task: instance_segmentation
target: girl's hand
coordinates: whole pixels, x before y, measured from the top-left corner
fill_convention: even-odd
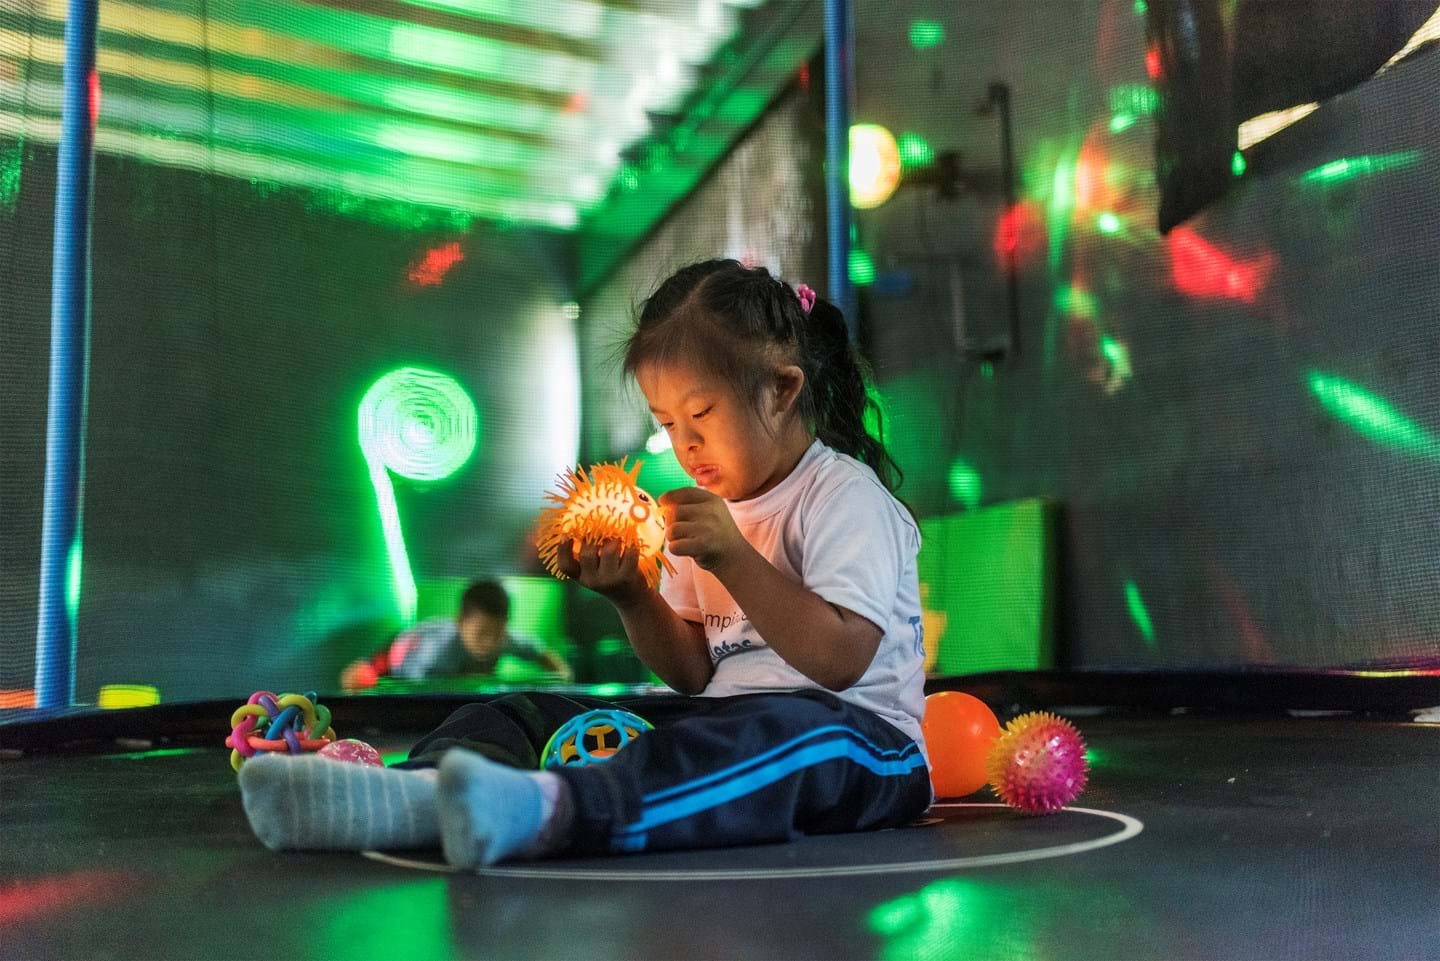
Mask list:
[[[574,541],[568,537],[559,543],[556,561],[559,571],[620,606],[650,589],[638,567],[638,551],[624,551],[619,541],[614,539],[606,540],[600,544],[590,543],[581,544],[577,554]]]
[[[660,496],[659,503],[667,513],[666,537],[671,553],[678,556],[691,556],[704,570],[713,571],[749,547],[721,498],[699,487],[687,487],[673,490]]]

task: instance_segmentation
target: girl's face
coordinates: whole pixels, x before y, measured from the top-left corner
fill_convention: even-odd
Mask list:
[[[777,485],[791,471],[810,444],[809,434],[792,413],[804,377],[797,368],[781,368],[775,387],[767,390],[762,417],[757,416],[754,406],[738,396],[731,386],[684,366],[661,366],[650,364],[637,369],[637,380],[657,421],[669,434],[677,461],[698,486],[727,500],[743,500],[759,496]]]

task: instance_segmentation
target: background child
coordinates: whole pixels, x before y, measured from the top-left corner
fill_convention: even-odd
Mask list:
[[[539,751],[560,723],[605,701],[531,693],[465,706],[414,747],[408,761],[389,770],[336,764],[323,759],[264,756],[246,763],[239,774],[247,814],[257,835],[271,848],[404,847],[441,841],[448,862],[465,867],[545,854],[695,848],[793,839],[801,835],[902,825],[923,812],[932,799],[921,731],[924,656],[916,559],[920,535],[908,511],[891,493],[900,473],[882,445],[865,431],[865,375],[838,310],[802,285],[797,292],[762,269],[718,259],[686,267],[665,282],[645,304],[624,358],[695,487],[666,493],[668,553],[678,572],[657,593],[646,589],[635,555],[612,543],[561,548],[562,571],[614,603],[637,655],[680,695],[618,701],[657,725],[604,764],[536,772]]]
[[[470,584],[459,598],[459,609],[455,615],[428,618],[397,635],[393,641],[374,656],[354,661],[343,670],[339,681],[344,691],[374,687],[380,677],[391,676],[411,680],[493,673],[502,653],[538,664],[567,680],[573,676],[565,660],[531,640],[518,637],[508,630],[510,599],[502,584],[495,580],[479,580]]]

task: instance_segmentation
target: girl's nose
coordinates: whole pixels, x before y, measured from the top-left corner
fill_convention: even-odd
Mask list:
[[[679,441],[681,446],[687,449],[694,449],[699,447],[701,438],[697,431],[693,427],[687,426],[679,428]]]

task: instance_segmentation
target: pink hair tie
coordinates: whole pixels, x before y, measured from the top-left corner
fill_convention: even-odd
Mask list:
[[[797,298],[798,298],[803,312],[808,316],[811,312],[816,299],[816,294],[807,284],[801,283],[796,289]]]

